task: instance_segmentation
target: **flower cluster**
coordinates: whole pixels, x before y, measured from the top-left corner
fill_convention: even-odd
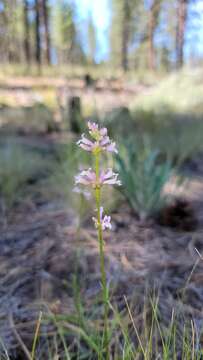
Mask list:
[[[110,168],[106,171],[104,171],[102,170],[98,178],[97,177],[95,172],[90,168],[87,170],[83,170],[79,175],[75,176],[75,183],[78,184],[87,185],[91,185],[93,188],[100,187],[103,185],[107,184],[108,185],[121,185],[121,184],[120,180],[117,179],[118,175],[119,174],[114,173]]]
[[[81,138],[77,143],[81,148],[87,151],[92,152],[95,157],[99,158],[99,154],[104,151],[117,153],[116,143],[111,141],[107,133],[107,128],[99,128],[98,124],[94,123],[88,122],[89,135],[91,136],[91,140],[89,139],[83,134]],[[121,183],[118,179],[118,174],[114,173],[111,168],[105,170],[99,171],[99,166],[95,171],[90,168],[86,170],[80,171],[82,172],[75,177],[75,184],[91,186],[96,191],[100,191],[100,188],[104,185],[121,185]],[[100,225],[102,230],[104,230],[108,228],[111,229],[111,222],[110,224],[111,217],[106,215],[105,214],[103,218],[103,207],[98,206],[98,213],[100,212],[100,219],[98,215],[98,219],[93,218],[97,229]]]
[[[108,229],[106,228],[110,229],[112,228],[111,221],[111,217],[106,215],[103,216],[103,207],[100,207],[100,221],[102,229],[103,230]],[[95,227],[98,228],[99,224],[98,225],[98,220],[94,217],[92,218],[95,224]]]
[[[81,138],[77,143],[80,147],[87,151],[94,152],[92,153],[97,153],[103,151],[113,152],[117,153],[116,145],[115,142],[112,142],[107,134],[107,130],[108,129],[104,128],[99,129],[97,124],[88,122],[89,133],[93,140],[88,140],[90,139],[86,138],[84,134],[82,134]]]

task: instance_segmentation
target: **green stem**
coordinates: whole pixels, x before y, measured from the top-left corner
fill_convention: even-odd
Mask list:
[[[104,340],[105,356],[106,360],[110,359],[109,350],[109,346],[108,325],[108,309],[109,311],[108,303],[109,299],[108,294],[107,282],[105,269],[105,265],[104,248],[103,233],[100,214],[101,200],[101,190],[100,186],[97,186],[95,190],[96,208],[97,212],[98,232],[99,249],[100,259],[101,283],[102,281],[102,292],[104,308]],[[99,154],[95,154],[95,170],[97,183],[98,183],[100,170],[100,154],[98,153]]]

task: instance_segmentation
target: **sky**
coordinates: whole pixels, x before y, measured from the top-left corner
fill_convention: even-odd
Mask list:
[[[193,2],[191,6],[191,10],[195,12],[197,16],[193,16],[193,17],[190,22],[189,27],[185,49],[185,57],[189,56],[193,52],[198,55],[203,56],[203,0],[201,0],[197,2]]]
[[[87,18],[91,14],[95,24],[97,31],[98,50],[97,52],[96,59],[99,63],[99,61],[107,59],[109,54],[109,48],[108,33],[111,16],[111,13],[109,5],[110,1],[108,0],[75,0],[77,5],[78,12],[78,16],[82,32],[84,32],[84,23]],[[190,21],[189,29],[185,46],[185,54],[186,58],[190,57],[192,52],[193,53],[203,56],[203,0],[200,0],[192,5],[193,10],[198,13],[198,18],[196,17]],[[84,40],[85,42],[85,35]]]

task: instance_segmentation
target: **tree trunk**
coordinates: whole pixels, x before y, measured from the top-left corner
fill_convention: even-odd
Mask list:
[[[184,52],[185,34],[186,26],[187,14],[187,10],[188,0],[178,0],[177,19],[176,38],[176,60],[177,68],[178,68],[182,67],[184,60]]]
[[[155,58],[156,54],[155,53],[154,40],[154,36],[156,28],[158,24],[159,19],[159,15],[161,7],[161,0],[153,0],[149,10],[149,14],[148,33],[148,40],[149,46],[148,59],[149,69],[153,71],[153,69],[154,71],[156,66],[155,62]]]
[[[40,25],[40,0],[35,0],[35,56],[36,62],[40,67],[41,63],[41,42]]]
[[[124,71],[127,71],[128,69],[128,53],[129,37],[130,33],[129,32],[130,11],[129,4],[128,0],[124,0],[123,2],[123,6],[122,17],[123,15],[122,22],[122,33],[121,56],[121,65]]]
[[[154,40],[154,20],[153,6],[152,6],[149,12],[149,35],[148,33],[149,41],[149,54],[148,52],[149,60],[148,58],[149,64],[149,69],[153,71],[155,68],[155,57]]]
[[[45,33],[45,55],[47,64],[50,64],[51,61],[50,56],[50,46],[51,48],[50,42],[49,25],[49,14],[47,0],[42,0],[43,13],[43,17]]]
[[[31,61],[30,54],[30,29],[29,25],[28,10],[28,0],[24,0],[24,52],[26,61],[29,66],[30,63],[30,59]]]

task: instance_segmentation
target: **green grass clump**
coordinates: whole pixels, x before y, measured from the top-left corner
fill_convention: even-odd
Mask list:
[[[166,323],[162,318],[160,305],[158,297],[152,297],[148,295],[145,299],[143,306],[138,313],[134,313],[135,305],[133,301],[129,301],[124,295],[123,300],[123,310],[119,311],[116,304],[109,303],[111,311],[111,317],[109,320],[109,347],[112,360],[133,360],[137,359],[150,360],[158,359],[169,360],[173,359],[192,360],[201,360],[203,353],[199,340],[199,336],[194,326],[194,322],[184,318],[183,313],[174,309],[173,308]],[[67,360],[107,360],[103,352],[103,324],[101,320],[101,310],[98,302],[91,305],[91,311],[85,311],[84,299],[82,299],[78,285],[75,285],[74,296],[74,304],[75,308],[71,314],[54,314],[50,312],[45,320],[53,323],[55,327],[54,338],[48,340],[50,352],[48,359],[52,360],[58,357]]]
[[[27,149],[23,145],[19,144],[12,140],[9,140],[1,145],[0,158],[0,189],[1,203],[3,207],[6,211],[10,209],[14,204],[20,200],[22,200],[25,195],[27,187],[29,183],[33,183],[38,177],[48,170],[49,165],[40,154]]]
[[[137,138],[137,142],[127,142],[122,145],[119,150],[119,153],[116,160],[116,170],[118,171],[122,184],[122,191],[131,206],[138,215],[140,219],[144,219],[155,213],[164,205],[166,198],[163,193],[163,189],[166,184],[174,174],[174,169],[169,161],[159,161],[159,152],[151,147],[148,138],[144,137],[142,143]]]

